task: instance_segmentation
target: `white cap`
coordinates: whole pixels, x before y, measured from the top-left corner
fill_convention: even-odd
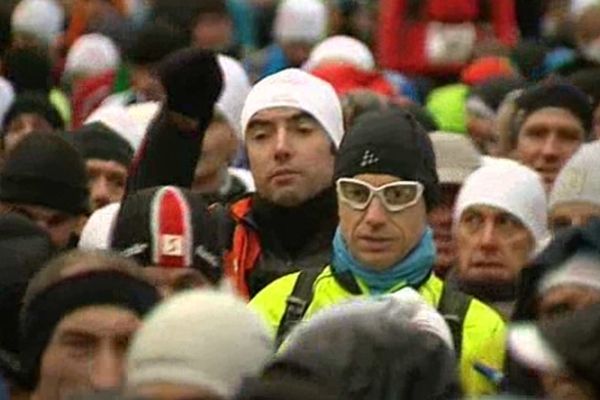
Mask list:
[[[0,128],[3,124],[5,115],[8,111],[13,103],[15,98],[15,92],[13,87],[11,83],[6,79],[0,76]]]
[[[111,105],[107,106],[103,106],[97,109],[85,120],[84,125],[96,122],[101,122],[118,134],[128,142],[136,152],[144,137],[145,131],[144,126],[133,118],[125,107],[116,105]]]
[[[320,123],[335,144],[338,148],[344,133],[342,108],[338,97],[332,86],[323,80],[299,69],[290,68],[269,76],[258,82],[251,90],[246,100],[242,113],[241,125],[244,135],[250,119],[259,111],[275,107],[292,107],[306,112],[315,118]]]
[[[529,168],[516,163],[498,162],[486,165],[478,169],[466,179],[458,195],[454,211],[454,224],[457,224],[465,210],[472,206],[477,205],[491,206],[504,210],[519,219],[532,235],[536,243],[536,250],[545,245],[549,236],[547,225],[547,203],[543,184],[538,174]]]
[[[228,56],[222,55],[218,55],[218,61],[224,77],[224,86],[216,105],[217,110],[223,114],[229,124],[234,130],[238,137],[243,140],[240,127],[240,122],[243,106],[251,87],[248,77],[240,62]]]
[[[220,397],[229,398],[236,392],[244,378],[257,376],[273,355],[274,347],[267,329],[262,320],[248,308],[244,301],[234,295],[207,289],[190,291],[173,296],[158,306],[144,321],[143,325],[136,334],[130,347],[127,359],[127,387],[134,390],[148,384],[159,382],[195,386],[211,392]]]
[[[53,44],[57,38],[62,33],[64,26],[64,11],[60,3],[54,0],[23,0],[18,3],[13,12],[11,20],[11,28],[13,32],[20,32],[33,35],[47,44]]]
[[[568,202],[587,202],[600,206],[600,142],[594,142],[582,145],[567,163],[560,172],[555,181],[550,195],[549,208],[551,210],[556,206]]]
[[[120,203],[112,203],[94,211],[87,221],[81,233],[78,245],[79,249],[87,249],[91,250],[96,249],[109,249],[111,240],[112,229],[120,208]]]
[[[600,264],[597,257],[587,255],[585,251],[574,255],[564,262],[564,264],[549,272],[543,276],[538,285],[538,294],[542,295],[555,288],[566,285],[573,286],[584,287],[600,291]]]
[[[322,64],[331,63],[337,63],[350,64],[360,69],[369,71],[375,69],[375,63],[373,55],[369,48],[362,42],[352,37],[341,35],[330,37],[324,40],[311,51],[309,58],[303,67],[306,70],[311,70]]]
[[[327,24],[327,9],[321,0],[283,0],[278,6],[274,23],[274,36],[276,40],[280,42],[293,41],[301,41],[311,43],[315,43],[325,36]]]
[[[93,75],[115,70],[119,67],[120,59],[119,50],[111,39],[103,35],[96,33],[83,35],[77,39],[68,52],[66,59],[64,72],[66,75],[79,74]]]

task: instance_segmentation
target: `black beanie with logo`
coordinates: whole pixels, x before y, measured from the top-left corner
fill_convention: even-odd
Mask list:
[[[89,212],[89,196],[86,171],[84,161],[76,149],[64,139],[55,134],[47,133],[32,133],[22,140],[11,152],[0,175],[0,202],[15,203],[42,206],[74,215],[83,214]]]
[[[425,131],[411,114],[405,111],[397,109],[385,109],[365,113],[359,116],[355,121],[352,127],[344,136],[335,160],[334,176],[336,180],[342,177],[353,177],[360,174],[388,174],[405,180],[418,181],[425,186],[424,196],[427,209],[431,210],[438,202],[440,192],[435,157],[431,141]]]

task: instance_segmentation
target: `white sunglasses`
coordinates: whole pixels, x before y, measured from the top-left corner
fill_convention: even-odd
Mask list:
[[[339,200],[347,204],[354,209],[364,211],[369,205],[374,196],[378,197],[388,212],[398,212],[413,206],[418,202],[424,191],[424,187],[420,182],[412,181],[402,181],[394,182],[377,187],[375,187],[363,181],[351,178],[341,178],[336,181],[336,187]]]

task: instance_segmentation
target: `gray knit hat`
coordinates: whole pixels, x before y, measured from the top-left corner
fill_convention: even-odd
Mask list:
[[[568,162],[563,168],[557,177],[550,195],[549,206],[550,210],[559,204],[572,201],[587,202],[600,205],[600,142],[596,141],[582,146]]]

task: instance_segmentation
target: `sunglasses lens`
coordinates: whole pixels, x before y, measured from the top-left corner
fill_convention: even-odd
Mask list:
[[[368,202],[370,194],[370,189],[362,184],[355,182],[343,181],[339,183],[340,195],[348,202],[357,206],[363,206]]]
[[[403,184],[401,185],[386,187],[383,193],[385,200],[390,206],[395,207],[402,206],[408,204],[412,202],[417,198],[419,193],[419,189],[418,185],[409,185]]]

